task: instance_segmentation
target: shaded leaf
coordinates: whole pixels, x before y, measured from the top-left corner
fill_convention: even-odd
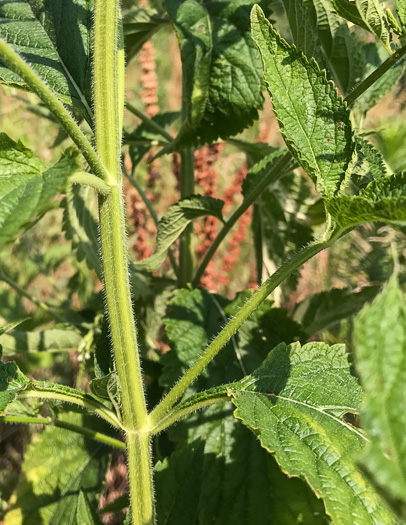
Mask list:
[[[361,44],[349,30],[348,26],[331,8],[331,0],[307,0],[300,2],[293,0],[283,0],[294,43],[308,58],[314,57],[321,68],[325,68],[335,81],[343,95],[347,94],[364,76],[365,62],[362,52]]]
[[[319,192],[331,196],[339,192],[346,183],[346,169],[351,159],[354,148],[350,118],[344,103],[333,84],[326,79],[325,73],[321,72],[315,61],[308,60],[302,53],[282,39],[279,34],[265,18],[259,6],[253,8],[251,17],[253,37],[261,53],[264,64],[264,77],[272,99],[273,109],[279,123],[282,135],[287,145],[298,162],[312,178]]]
[[[78,108],[91,124],[92,118],[91,82],[92,78],[91,66],[92,16],[93,1],[89,0],[22,0],[17,2],[13,0],[6,0],[0,3],[0,37],[4,40],[28,62],[32,68],[58,96],[63,102]],[[0,70],[0,81],[6,84],[29,90],[20,77],[3,66]]]
[[[162,27],[168,24],[168,20],[160,13],[157,10],[146,7],[136,7],[124,13],[123,20],[124,43],[127,63],[139,52],[143,44],[147,41]]]
[[[8,406],[16,399],[19,392],[27,387],[29,380],[18,368],[15,362],[4,363],[0,360],[0,415],[4,414]],[[0,359],[2,355],[1,345],[0,348]]]
[[[94,508],[92,508],[85,493],[81,490],[78,497],[77,506],[76,521],[77,525],[101,525],[101,522],[96,513]]]
[[[38,159],[34,157],[33,153],[20,142],[16,143],[5,134],[1,132],[0,137],[0,248],[15,237],[19,230],[35,218],[44,213],[55,195],[63,189],[69,176],[79,168],[76,162],[77,152],[72,149],[67,150],[62,156],[57,163],[50,167]]]
[[[354,24],[372,33],[383,45],[390,53],[390,27],[383,7],[379,0],[332,0],[332,4],[339,15]]]
[[[281,472],[273,459],[262,449],[254,436],[231,416],[231,404],[213,406],[191,415],[171,429],[169,437],[179,445],[168,458],[157,463],[155,472],[158,512],[158,523],[182,525],[287,525],[293,523],[327,523],[322,504],[301,480],[290,480]],[[177,379],[186,367],[198,357],[208,342],[224,323],[225,317],[235,314],[247,298],[248,293],[241,294],[232,302],[203,290],[183,290],[176,292],[165,319],[165,327],[172,349],[163,357],[165,385]],[[263,361],[265,347],[286,337],[301,337],[300,328],[286,317],[282,310],[273,308],[267,300],[243,326],[230,344],[221,352],[192,386],[192,392],[243,377],[244,370],[250,371]],[[187,398],[183,406],[202,395],[201,392]],[[295,493],[295,499],[286,495]]]
[[[372,305],[367,305],[357,317],[354,324],[356,363],[365,391],[365,404],[361,414],[361,420],[370,437],[370,444],[367,448],[363,457],[363,464],[373,478],[374,482],[380,488],[395,507],[403,521],[406,515],[406,415],[402,408],[406,394],[406,311],[404,297],[397,283],[397,279],[394,276]]]
[[[88,267],[96,271],[100,280],[102,275],[102,270],[99,250],[97,212],[96,203],[96,196],[94,190],[88,186],[75,185],[68,186],[65,197],[62,203],[64,209],[62,226],[67,239],[72,241],[72,246],[76,253],[78,260],[85,260]]]
[[[166,0],[165,5],[173,22],[179,41],[182,59],[185,100],[185,109],[183,126],[174,147],[181,143],[203,144],[214,141],[220,137],[224,139],[241,131],[256,119],[263,102],[260,58],[249,32],[249,11],[254,2],[250,0],[234,0],[227,2],[215,1],[203,4],[195,0]]]
[[[384,177],[370,183],[365,189],[360,192],[359,196],[353,197],[343,195],[333,198],[325,199],[325,205],[327,210],[331,215],[334,221],[342,228],[349,228],[367,222],[379,221],[388,223],[393,225],[402,224],[406,221],[406,173],[400,173],[389,177]]]
[[[80,434],[57,428],[47,427],[29,446],[25,453],[22,471],[15,493],[12,497],[11,508],[7,514],[4,523],[8,525],[15,525],[28,522],[33,525],[42,525],[47,522],[56,525],[89,525],[85,522],[78,522],[77,517],[82,505],[80,494],[85,494],[89,505],[97,506],[99,496],[103,489],[103,482],[106,472],[109,455],[109,447],[84,438]],[[106,428],[97,421],[78,414],[70,413],[60,417],[64,420],[74,424],[93,428],[99,431]]]
[[[129,143],[129,152],[131,159],[133,168],[137,165],[153,146],[166,143],[161,134],[154,131],[144,123],[142,123],[132,132],[126,132],[124,135],[124,143]],[[165,129],[172,125],[180,116],[179,112],[167,112],[155,115],[151,120],[155,122]]]
[[[47,352],[62,352],[74,349],[77,349],[83,337],[76,331],[69,329],[50,328],[45,330],[32,332],[20,331],[16,330],[9,334],[4,334],[0,336],[0,344],[3,348],[4,355],[9,356],[17,353]]]
[[[367,286],[356,292],[349,288],[340,289],[336,288],[313,295],[306,299],[296,307],[294,318],[301,323],[304,331],[310,336],[326,329],[333,323],[352,316],[359,312],[365,303],[373,299],[380,290],[380,286]]]
[[[311,343],[302,347],[298,344],[287,346],[282,344],[271,351],[268,357],[258,370],[240,382],[229,387],[236,408],[235,415],[257,435],[263,447],[274,454],[281,467],[288,475],[304,477],[316,492],[323,498],[327,511],[334,523],[353,525],[391,523],[396,523],[396,519],[369,483],[361,474],[352,458],[363,449],[366,441],[361,431],[350,425],[341,417],[344,413],[357,411],[361,397],[361,390],[355,377],[351,373],[343,345],[328,346],[323,343]]]
[[[198,195],[194,195],[189,197],[182,199],[170,207],[169,211],[159,221],[155,252],[148,258],[135,263],[135,267],[139,270],[156,271],[161,266],[165,259],[168,250],[171,245],[181,234],[190,222],[200,217],[207,215],[211,215],[218,218],[219,220],[223,220],[221,211],[224,204],[221,200]]]

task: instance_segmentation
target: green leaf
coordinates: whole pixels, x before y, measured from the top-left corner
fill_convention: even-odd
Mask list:
[[[327,524],[330,520],[325,516],[322,503],[315,497],[304,483],[297,479],[290,479],[281,472],[276,463],[261,447],[253,435],[239,423],[217,410],[202,417],[191,442],[178,447],[168,458],[156,464],[155,471],[158,525],[189,525],[198,523],[200,525],[268,525],[272,523],[280,525],[290,525],[294,523],[310,523],[316,525]]]
[[[272,99],[273,109],[279,123],[282,135],[287,145],[298,162],[312,178],[319,193],[331,196],[338,193],[346,183],[346,170],[352,157],[354,146],[350,119],[345,104],[332,83],[327,80],[324,72],[321,72],[315,61],[309,60],[299,51],[285,41],[266,19],[259,6],[253,8],[251,17],[253,37],[261,53],[264,64],[264,77]]]
[[[173,147],[186,143],[202,144],[214,141],[220,137],[224,139],[240,132],[254,121],[258,115],[257,110],[263,106],[261,67],[260,58],[249,32],[249,11],[253,0],[232,0],[228,2],[215,1],[203,4],[196,0],[166,0],[165,5],[174,24],[180,46],[183,70],[183,87],[185,95],[185,106],[183,127]]]
[[[74,349],[77,349],[83,337],[76,331],[69,329],[50,328],[45,330],[32,332],[20,331],[16,330],[9,334],[4,334],[0,335],[0,344],[3,348],[4,355],[9,356],[17,353],[50,352],[63,352]]]
[[[79,168],[76,162],[77,152],[72,149],[67,150],[62,156],[57,163],[50,167],[38,159],[34,157],[32,151],[27,148],[20,142],[16,143],[5,134],[1,132],[0,137],[0,248],[13,239],[21,228],[46,211],[52,198],[63,189],[69,176]]]
[[[103,483],[108,463],[109,450],[107,446],[83,438],[80,434],[57,428],[47,427],[29,446],[24,456],[24,461],[20,477],[10,510],[7,514],[4,523],[8,525],[15,525],[28,522],[33,525],[42,525],[47,522],[56,525],[90,525],[91,522],[82,522],[76,520],[82,506],[81,493],[85,494],[89,505],[97,507],[98,499],[103,489]],[[67,422],[100,430],[100,422],[78,414],[70,413],[60,417]]]
[[[53,0],[49,2],[45,0],[4,0],[0,6],[0,37],[4,40],[28,62],[32,68],[58,96],[64,102],[79,109],[90,124],[92,117],[91,81],[92,77],[91,64],[92,18],[92,0]],[[0,81],[6,84],[29,90],[20,77],[3,66],[0,70]]]
[[[382,5],[379,0],[332,0],[332,4],[339,15],[354,24],[372,33],[384,46],[391,53],[390,44],[390,27]]]
[[[6,411],[7,407],[17,398],[19,392],[27,387],[29,380],[18,368],[15,362],[4,363],[0,360],[0,415],[3,415]],[[0,345],[0,359],[2,355],[2,350]]]
[[[168,250],[171,245],[181,234],[190,222],[196,219],[207,215],[211,215],[222,221],[223,220],[221,211],[224,204],[221,200],[197,195],[195,195],[182,199],[170,207],[169,211],[159,221],[155,252],[151,257],[135,263],[136,270],[157,271],[164,261]]]
[[[7,324],[0,327],[0,337],[12,330],[29,319],[31,318],[27,317],[22,319],[21,319],[8,323]],[[2,344],[3,348],[4,350],[4,344],[3,346]],[[1,345],[1,340],[0,343]]]
[[[402,408],[406,394],[406,310],[404,297],[398,285],[396,277],[393,277],[372,305],[367,305],[357,317],[354,324],[356,363],[365,391],[364,405],[361,415],[361,420],[370,437],[370,443],[365,452],[363,463],[377,485],[394,505],[403,521],[406,517],[406,415]]]
[[[101,525],[101,522],[96,513],[94,508],[92,508],[89,502],[85,492],[81,490],[78,497],[77,506],[76,521],[77,525]]]
[[[345,95],[363,78],[365,62],[362,52],[361,44],[350,31],[347,24],[337,14],[332,11],[330,0],[307,0],[300,2],[293,0],[283,0],[294,43],[308,58],[314,57],[321,68],[326,68],[340,89],[341,93]]]
[[[308,298],[297,306],[295,313],[294,318],[301,323],[303,329],[309,337],[328,328],[332,324],[352,316],[359,312],[366,302],[372,300],[380,290],[380,286],[366,286],[356,293],[351,288],[336,288],[316,294]]]
[[[141,50],[143,44],[147,41],[161,28],[168,24],[168,20],[161,15],[163,14],[154,9],[146,7],[135,7],[124,13],[123,20],[124,41],[126,56],[126,64]]]
[[[72,241],[72,246],[76,253],[78,260],[85,260],[88,267],[96,271],[99,278],[101,278],[102,272],[99,249],[96,196],[94,190],[88,186],[73,185],[69,185],[66,191],[66,196],[62,202],[64,210],[63,217],[63,229],[67,239]]]
[[[385,222],[392,225],[403,225],[406,220],[406,173],[401,173],[388,177],[384,177],[370,183],[365,189],[360,192],[359,196],[353,197],[343,195],[333,198],[325,199],[325,205],[327,210],[338,225],[343,228],[350,228],[362,223],[378,221]]]
[[[291,480],[282,474],[274,461],[261,447],[253,435],[231,416],[231,404],[227,403],[210,407],[189,416],[171,429],[170,438],[177,443],[176,452],[156,465],[156,486],[159,524],[188,525],[195,523],[202,525],[258,525],[302,523],[327,524],[322,505],[301,480]],[[224,324],[225,319],[236,312],[246,300],[249,293],[242,293],[232,302],[202,289],[191,290],[183,289],[176,292],[165,318],[165,329],[172,348],[162,359],[164,366],[162,384],[168,385],[178,378],[187,366],[197,358],[213,336]],[[267,301],[258,308],[233,339],[213,361],[192,386],[191,391],[199,391],[240,378],[247,372],[254,370],[263,360],[266,353],[265,349],[285,339],[292,340],[303,337],[299,326],[287,318],[286,313]],[[204,391],[187,398],[182,404],[183,406],[208,392]],[[182,507],[173,503],[179,499],[183,502]],[[286,496],[295,493],[295,499]]]
[[[124,143],[129,143],[129,152],[133,167],[137,166],[142,159],[153,146],[166,144],[166,142],[163,138],[162,135],[151,129],[151,127],[144,123],[142,123],[132,132],[126,132],[124,136]],[[179,112],[167,112],[155,115],[151,120],[155,122],[165,129],[172,125],[180,116]]]
[[[361,431],[347,423],[342,417],[345,413],[357,411],[361,397],[361,389],[355,377],[351,374],[345,349],[342,345],[329,346],[323,343],[310,343],[302,347],[298,344],[287,346],[282,344],[271,351],[268,357],[258,370],[238,383],[228,386],[236,408],[235,415],[257,435],[263,447],[274,454],[282,469],[290,476],[304,477],[316,493],[323,498],[327,511],[334,523],[353,525],[396,523],[396,519],[356,467],[353,457],[363,449],[366,441]]]
[[[405,31],[406,25],[406,1],[404,0],[397,0],[397,11],[398,15],[403,31]]]
[[[384,177],[388,174],[382,154],[369,142],[364,138],[357,136],[356,139],[356,150],[357,160],[352,170],[351,177],[351,181],[355,183],[358,189],[364,189],[370,182]]]

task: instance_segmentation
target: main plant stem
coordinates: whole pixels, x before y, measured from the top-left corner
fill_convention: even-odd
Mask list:
[[[97,151],[110,176],[112,189],[108,195],[100,196],[100,232],[104,275],[105,293],[110,325],[110,329],[118,376],[120,381],[123,422],[126,434],[127,453],[132,521],[133,525],[152,525],[154,521],[153,492],[150,451],[150,438],[147,428],[147,411],[138,348],[137,335],[132,307],[129,278],[121,171],[121,139],[124,102],[124,59],[122,45],[122,33],[119,0],[95,0],[94,69],[95,132]]]

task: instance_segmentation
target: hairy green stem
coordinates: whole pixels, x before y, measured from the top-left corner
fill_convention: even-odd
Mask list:
[[[169,392],[159,404],[151,413],[149,418],[150,426],[158,426],[168,414],[172,407],[210,362],[227,343],[246,320],[271,293],[288,277],[308,260],[321,251],[332,245],[335,240],[338,236],[338,232],[332,232],[328,229],[325,234],[319,239],[306,246],[289,259],[270,277],[259,287],[221,331],[209,345],[196,361],[186,372],[179,381]]]
[[[49,418],[26,416],[18,416],[9,415],[5,416],[0,416],[0,422],[32,424],[52,425],[59,428],[66,429],[102,443],[106,444],[115,448],[122,450],[126,448],[124,443],[114,438],[88,428],[63,421],[57,419]]]
[[[137,109],[137,108],[127,101],[126,103],[126,107],[131,113],[137,117],[153,131],[157,132],[159,134],[169,143],[173,141],[173,137],[161,126],[157,122],[150,118],[141,111]]]
[[[132,306],[129,278],[121,168],[121,143],[124,102],[124,58],[122,45],[122,30],[119,0],[95,0],[94,36],[94,80],[95,134],[97,151],[114,184],[109,195],[99,197],[100,230],[106,301],[110,326],[110,331],[121,390],[121,400],[124,428],[126,436],[128,471],[132,519],[133,525],[145,525],[153,523],[154,510],[153,487],[149,438],[147,431],[147,412],[138,346],[136,329]]]
[[[159,227],[159,218],[151,202],[138,182],[133,174],[130,175],[123,167],[123,173],[127,179],[137,191],[147,208],[157,228]],[[174,256],[171,247],[168,250],[168,255],[173,269],[178,280],[179,278],[179,270]]]
[[[246,197],[242,203],[225,223],[211,245],[199,267],[192,282],[192,286],[195,287],[199,285],[200,280],[204,273],[210,261],[221,243],[232,228],[243,214],[256,200],[263,191],[268,187],[271,182],[275,182],[289,167],[292,161],[292,156],[288,151],[278,162],[276,165],[272,166],[264,176],[262,180]]]
[[[31,68],[4,40],[0,39],[0,57],[5,64],[14,72],[21,77],[30,88],[35,93],[54,115],[65,130],[82,153],[89,164],[93,172],[107,182],[109,181],[109,176],[103,164],[86,137],[81,130],[73,118],[61,102],[53,92],[45,83]]]
[[[194,264],[193,239],[194,229],[193,224],[189,224],[181,234],[179,244],[179,287],[183,288],[192,281],[193,276]],[[194,194],[194,148],[187,148],[181,151],[181,171],[180,176],[181,194],[181,198],[184,198]]]

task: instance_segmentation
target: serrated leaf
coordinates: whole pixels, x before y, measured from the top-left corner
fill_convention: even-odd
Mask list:
[[[332,324],[341,320],[352,316],[359,312],[366,302],[372,300],[380,290],[380,286],[366,286],[356,293],[351,288],[336,288],[313,295],[306,299],[297,306],[294,316],[295,320],[300,322],[304,330],[309,336],[326,329]]]
[[[281,472],[273,459],[259,445],[255,438],[239,423],[230,419],[230,413],[225,421],[222,416],[226,415],[218,411],[201,420],[197,430],[204,433],[204,439],[196,431],[194,440],[181,446],[165,460],[156,464],[155,471],[158,525],[268,525],[272,523],[280,525],[290,525],[294,523],[307,523],[317,525],[330,523],[321,504],[302,481],[295,479],[290,479]]]
[[[371,305],[367,305],[357,317],[354,324],[356,363],[365,391],[365,402],[361,415],[361,420],[370,437],[370,443],[363,457],[363,463],[377,485],[394,505],[403,521],[406,515],[406,415],[402,408],[406,394],[406,312],[404,296],[399,287],[395,276]]]
[[[181,234],[190,222],[196,219],[207,215],[211,215],[222,221],[223,220],[221,211],[225,202],[218,199],[198,195],[195,195],[182,199],[170,207],[169,211],[163,216],[159,222],[156,242],[156,246],[154,254],[148,258],[135,263],[136,270],[157,271],[164,261],[168,250],[171,245]]]
[[[283,0],[294,43],[298,49],[302,50],[307,57],[314,57],[322,69],[326,68],[340,89],[343,95],[347,94],[361,79],[364,73],[365,61],[362,53],[361,44],[349,30],[348,26],[337,14],[332,11],[330,0],[307,0],[300,2],[293,0]]]
[[[63,352],[74,349],[77,349],[83,337],[76,331],[69,329],[50,328],[49,329],[33,332],[20,331],[16,330],[9,334],[4,334],[0,335],[0,344],[3,348],[4,355],[9,356],[17,353],[50,352]]]
[[[123,20],[124,41],[126,56],[126,64],[141,50],[143,44],[147,41],[161,28],[168,24],[168,20],[159,12],[155,9],[152,9],[148,7],[134,7],[124,13]]]
[[[0,249],[15,237],[19,230],[35,218],[45,212],[51,200],[59,191],[63,189],[69,176],[79,168],[76,162],[77,152],[72,149],[67,150],[62,156],[57,163],[50,167],[38,159],[34,157],[33,153],[20,142],[16,143],[5,134],[1,132],[0,137]]]
[[[301,480],[291,480],[282,474],[273,460],[259,445],[255,438],[237,421],[232,419],[230,407],[230,403],[214,406],[194,414],[177,424],[170,432],[171,439],[177,443],[176,451],[156,466],[157,514],[159,523],[182,525],[258,525],[302,523],[320,524],[329,522],[324,515],[323,506]],[[177,291],[165,319],[165,327],[172,349],[163,357],[165,385],[177,379],[186,367],[198,357],[208,342],[224,323],[225,317],[233,315],[247,299],[247,293],[242,294],[232,303],[219,296],[200,289],[192,290],[181,289]],[[204,389],[242,377],[244,370],[251,371],[264,359],[264,348],[285,338],[301,338],[300,327],[288,319],[280,309],[272,308],[271,303],[267,302],[262,305],[239,331],[235,340],[222,351],[192,386],[193,391]],[[182,407],[201,396],[200,392],[184,400]],[[287,498],[286,494],[295,494],[295,498]],[[176,503],[182,499],[182,505]]]
[[[332,0],[332,4],[339,15],[354,24],[368,31],[374,35],[380,40],[386,49],[390,52],[390,27],[382,5],[379,0]]]
[[[109,448],[105,445],[84,439],[81,435],[70,431],[57,428],[48,427],[36,437],[25,453],[22,471],[15,493],[11,501],[11,508],[7,514],[4,523],[8,525],[15,525],[28,521],[33,525],[42,525],[47,522],[56,525],[86,525],[77,521],[78,506],[82,504],[79,499],[81,492],[85,493],[90,506],[97,505],[107,467],[109,455]],[[66,421],[83,426],[90,427],[96,423],[96,430],[100,430],[100,422],[74,413],[60,416]]]
[[[4,414],[7,408],[17,397],[18,393],[28,386],[29,380],[19,369],[15,362],[4,363],[0,360],[0,415]],[[0,359],[2,355],[2,350],[0,346]]]
[[[272,350],[264,363],[254,374],[229,387],[236,408],[235,415],[257,435],[263,447],[274,454],[281,467],[288,475],[304,477],[316,492],[323,498],[327,511],[334,523],[353,525],[396,523],[396,519],[369,483],[356,468],[353,456],[361,451],[365,444],[365,438],[359,430],[349,424],[341,417],[345,412],[357,412],[361,397],[361,389],[355,377],[351,374],[345,349],[342,345],[329,346],[322,343],[310,343],[302,347],[298,344],[287,346],[282,344]]]
[[[173,350],[162,357],[164,367],[160,380],[161,385],[169,386],[179,378],[180,374],[186,370],[202,352],[213,337],[221,328],[228,317],[235,315],[250,295],[250,292],[240,293],[233,302],[202,289],[192,290],[182,289],[176,291],[173,298],[168,305],[168,310],[163,320],[165,325],[166,334]],[[192,391],[201,390],[232,381],[254,370],[266,358],[268,348],[284,341],[301,340],[305,337],[298,324],[289,318],[285,309],[272,308],[272,302],[266,301],[258,308],[240,329],[229,344],[215,359],[212,365],[208,366],[209,374],[204,373],[192,386]]]
[[[370,183],[365,189],[361,190],[359,196],[352,197],[344,195],[333,198],[325,199],[325,205],[327,210],[338,225],[343,228],[350,228],[362,223],[378,221],[387,223],[393,225],[401,225],[405,223],[406,219],[406,173],[400,173],[389,177],[384,177]]]
[[[220,137],[224,139],[240,132],[255,120],[263,103],[260,57],[251,38],[249,30],[249,9],[254,2],[250,0],[234,0],[227,2],[215,1],[203,4],[196,0],[166,0],[165,5],[174,24],[181,50],[185,99],[184,124],[176,142],[172,147],[187,143],[201,144],[215,141]]]
[[[326,79],[325,73],[321,72],[315,61],[308,60],[302,53],[282,39],[279,34],[265,18],[260,8],[255,6],[251,16],[253,37],[262,55],[264,66],[264,77],[272,100],[274,112],[278,120],[283,138],[297,161],[311,177],[320,193],[331,196],[338,193],[346,182],[345,172],[352,157],[354,147],[349,114],[344,103],[333,84]]]
[[[366,187],[370,182],[384,177],[388,174],[382,154],[369,142],[364,138],[357,136],[356,139],[356,150],[357,160],[352,170],[351,177],[351,181],[356,184],[357,188],[362,189]]]
[[[66,238],[72,241],[72,247],[76,252],[78,260],[84,259],[89,268],[95,270],[99,278],[101,278],[102,270],[99,250],[96,199],[94,190],[88,186],[84,187],[76,184],[68,187],[66,191],[66,196],[62,203],[64,209],[63,218],[63,228]]]
[[[91,65],[92,19],[93,0],[53,0],[49,2],[45,0],[5,0],[0,3],[0,37],[4,40],[28,62],[32,68],[58,96],[64,102],[79,109],[90,124],[92,117],[91,82],[92,78]],[[3,66],[0,70],[0,81],[6,84],[29,90],[20,77]]]
[[[404,0],[397,0],[397,11],[400,22],[402,26],[403,31],[405,30],[406,24],[406,1]]]

